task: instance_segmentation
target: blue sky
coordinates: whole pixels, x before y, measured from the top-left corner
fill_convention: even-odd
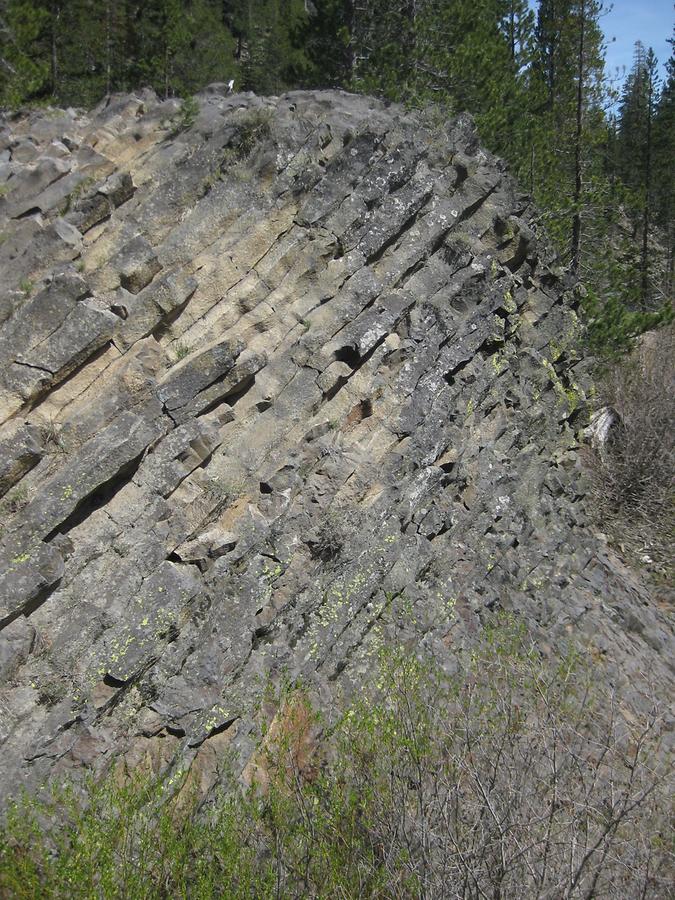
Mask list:
[[[614,0],[612,11],[601,18],[601,24],[607,40],[606,71],[608,76],[613,76],[617,67],[624,67],[629,70],[632,63],[634,42],[639,39],[647,47],[652,47],[659,61],[661,75],[664,76],[664,65],[670,54],[670,46],[666,41],[672,34],[675,15],[672,0]]]

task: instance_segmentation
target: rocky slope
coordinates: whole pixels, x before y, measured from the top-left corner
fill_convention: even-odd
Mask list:
[[[214,85],[200,96],[197,119],[149,93],[111,98],[89,114],[48,110],[5,119],[0,129],[0,504],[0,783],[4,791],[79,766],[104,769],[112,760],[195,767],[204,790],[216,782],[226,746],[244,766],[254,744],[254,714],[267,680],[302,677],[323,705],[367,681],[373,653],[389,637],[437,651],[452,665],[453,649],[470,640],[489,610],[510,609],[525,619],[545,650],[573,638],[591,646],[602,678],[630,682],[643,669],[666,691],[672,684],[672,628],[664,613],[588,525],[577,435],[586,420],[583,373],[576,357],[576,298],[536,239],[529,207],[498,161],[480,149],[471,121],[432,122],[363,97],[339,93],[294,93],[271,99],[230,95]]]

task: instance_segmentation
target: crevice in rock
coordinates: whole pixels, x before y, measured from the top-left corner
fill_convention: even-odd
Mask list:
[[[465,221],[469,218],[480,208],[496,189],[501,182],[497,182],[495,185],[488,189],[488,191],[471,204],[464,209],[456,221],[456,225]]]
[[[212,412],[224,403],[232,407],[249,392],[255,383],[255,373],[248,376],[228,392],[220,395],[198,412],[195,418],[199,418]],[[209,390],[220,381],[224,381],[232,373],[227,373],[221,378],[211,383],[205,390]],[[167,410],[168,414],[173,418],[171,410]],[[172,412],[180,412],[180,409]]]
[[[186,736],[186,731],[182,727],[178,726],[165,725],[165,731],[170,735],[175,737],[182,738]]]
[[[149,334],[159,342],[165,336],[187,307],[196,290],[196,287],[186,298],[183,303],[176,307],[167,314],[163,315],[161,320]]]
[[[455,383],[455,379],[458,374],[471,362],[471,358],[459,362],[454,368],[453,368],[444,374],[443,378],[449,386],[453,386]]]
[[[255,375],[254,374],[248,376],[235,388],[223,398],[230,407],[234,407],[251,389],[255,382]]]
[[[188,746],[192,748],[200,747],[204,742],[211,738],[228,730],[239,718],[239,716],[235,716],[214,727],[213,726],[203,738],[188,742]]]
[[[336,681],[349,663],[352,656],[363,643],[365,638],[370,632],[375,625],[389,609],[395,600],[397,600],[403,593],[402,589],[390,594],[386,594],[386,601],[376,615],[367,620],[359,638],[348,648],[344,656],[337,662],[333,671],[328,676],[327,680],[332,683]],[[337,643],[352,624],[351,620],[340,632],[333,643]],[[323,664],[321,662],[317,668],[321,668]]]
[[[127,694],[128,690],[139,682],[145,673],[153,667],[157,661],[157,656],[151,656],[142,663],[139,668],[126,679],[120,679],[109,673],[105,674],[103,681],[107,686],[116,689],[116,693],[110,697],[98,711],[96,717],[96,721],[98,721],[111,712],[121,701],[123,697]]]
[[[324,394],[323,398],[324,402],[330,402],[349,381],[349,376],[340,376],[337,380],[335,385],[327,392]]]
[[[107,353],[111,346],[115,346],[112,341],[109,341],[85,359],[64,377],[55,383],[53,382],[44,389],[34,395],[23,409],[33,411],[37,410],[47,396],[55,390],[60,390],[79,374],[88,366],[93,364],[106,353]],[[55,373],[47,373],[53,376]],[[49,370],[43,369],[46,373]],[[34,368],[39,369],[36,365]],[[89,386],[88,384],[85,391]]]
[[[37,215],[39,215],[43,212],[42,209],[36,206],[37,207],[32,207],[25,211],[17,215],[12,217],[12,221],[16,221],[28,218]]]
[[[34,597],[25,603],[19,608],[0,620],[0,632],[21,616],[28,618],[45,603],[48,598],[58,589],[62,582],[60,578],[58,581],[46,586]]]
[[[42,366],[37,365],[33,364],[20,360],[15,359],[13,364],[20,366],[33,370],[44,373],[49,376],[53,376],[54,372]]]
[[[65,534],[84,522],[92,513],[108,504],[122,488],[126,486],[132,479],[139,467],[145,455],[145,448],[141,453],[120,468],[117,473],[81,500],[70,515],[65,519],[45,537],[45,543],[49,543],[57,534]]]

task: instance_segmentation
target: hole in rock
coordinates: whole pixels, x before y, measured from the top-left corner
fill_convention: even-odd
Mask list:
[[[42,210],[38,207],[31,207],[31,208],[12,218],[16,220],[27,218],[32,216],[41,214]]]
[[[169,735],[181,738],[185,736],[186,732],[184,729],[178,726],[170,726],[168,725],[164,727],[166,731]]]
[[[335,351],[334,356],[335,360],[346,363],[348,365],[353,369],[357,369],[361,363],[361,358],[357,350],[350,346],[345,346]]]
[[[259,489],[261,494],[272,494],[273,490],[272,486],[265,482],[260,482]]]
[[[372,403],[370,399],[363,399],[353,407],[349,413],[345,421],[346,426],[354,425],[371,416],[372,416]]]

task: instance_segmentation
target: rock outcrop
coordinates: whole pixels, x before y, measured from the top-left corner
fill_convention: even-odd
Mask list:
[[[278,99],[227,95],[214,85],[199,97],[199,114],[190,128],[173,100],[160,103],[151,92],[109,98],[90,114],[49,110],[5,119],[0,128],[0,504],[0,782],[4,792],[66,770],[150,759],[155,767],[197,765],[204,791],[216,783],[225,745],[243,767],[251,753],[255,710],[268,679],[303,678],[323,705],[367,681],[375,649],[389,637],[437,651],[452,665],[453,649],[467,643],[489,610],[507,609],[524,618],[545,651],[573,639],[591,646],[602,678],[629,682],[643,669],[664,689],[672,685],[672,627],[642,586],[589,527],[577,436],[588,420],[573,290],[537,238],[532,210],[498,161],[481,149],[469,117],[437,123],[370,99],[341,93],[291,93]]]

